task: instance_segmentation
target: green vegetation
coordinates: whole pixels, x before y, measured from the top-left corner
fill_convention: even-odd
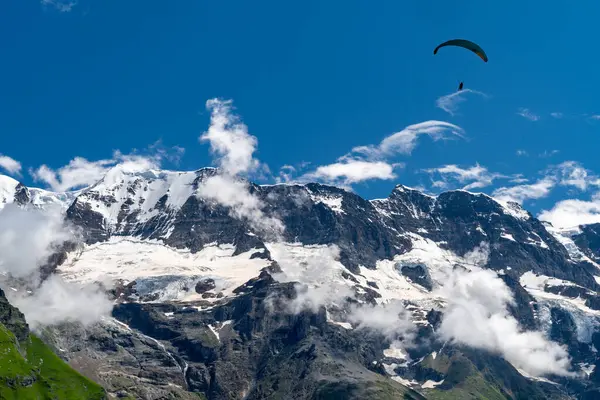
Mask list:
[[[394,381],[385,379],[375,381],[353,382],[344,381],[334,382],[325,382],[316,392],[314,398],[320,400],[351,399],[395,400],[425,400],[425,397],[414,391]]]
[[[428,389],[422,390],[429,400],[446,400],[463,399],[467,400],[471,399],[484,400],[505,400],[508,398],[500,392],[497,388],[486,381],[480,373],[477,372],[470,376],[469,376],[459,385],[447,390]]]
[[[493,384],[485,379],[481,372],[465,357],[461,355],[455,355],[451,358],[444,355],[439,355],[435,360],[430,356],[423,361],[423,366],[434,369],[447,375],[442,386],[435,389],[424,389],[423,392],[428,399],[435,400],[471,399],[492,400],[506,400],[506,396],[502,394],[501,390]]]
[[[38,338],[30,333],[28,341],[19,345],[15,337],[4,325],[0,324],[0,398],[10,400],[28,400],[57,399],[63,400],[76,399],[102,400],[106,398],[104,390],[98,385],[84,377],[71,368],[55,354]]]

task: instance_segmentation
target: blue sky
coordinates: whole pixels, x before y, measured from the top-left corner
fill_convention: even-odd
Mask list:
[[[461,128],[462,139],[446,129],[441,135],[452,140],[432,140],[428,135],[418,135],[411,153],[394,152],[360,160],[395,165],[393,178],[388,175],[351,184],[354,190],[368,198],[385,197],[397,182],[434,191],[475,185],[472,190],[515,195],[535,214],[565,199],[582,199],[583,203],[558,203],[569,207],[565,216],[596,220],[600,205],[592,198],[597,188],[594,170],[600,173],[599,149],[600,109],[596,96],[600,91],[595,44],[600,2],[589,0],[575,2],[509,1],[494,4],[490,2],[307,1],[299,3],[275,1],[132,1],[80,0],[73,5],[57,0],[13,0],[0,3],[0,36],[3,61],[0,65],[0,153],[21,164],[20,180],[29,185],[46,186],[30,174],[44,164],[51,170],[59,170],[77,156],[92,162],[111,159],[114,149],[126,154],[147,148],[160,139],[164,148],[178,146],[186,150],[177,164],[165,159],[162,167],[189,170],[213,164],[208,145],[197,140],[210,124],[210,114],[204,103],[211,98],[231,99],[236,112],[259,142],[255,156],[268,165],[275,176],[283,165],[296,166],[296,179],[303,175],[330,182],[317,168],[337,163],[356,146],[374,145],[408,126],[434,120],[451,123]],[[490,57],[487,64],[465,49],[444,48],[434,57],[431,50],[440,42],[453,38],[467,38],[480,43]],[[436,106],[436,100],[454,92],[462,79],[466,88],[486,95],[466,91],[453,115]],[[501,189],[541,182],[542,186]],[[444,173],[425,172],[446,166]]]

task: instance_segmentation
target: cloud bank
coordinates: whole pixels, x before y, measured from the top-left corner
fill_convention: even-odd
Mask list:
[[[445,298],[448,302],[439,331],[440,338],[447,340],[500,354],[515,367],[535,376],[541,376],[546,374],[569,375],[570,358],[565,348],[547,339],[541,332],[523,331],[514,317],[509,314],[507,306],[514,303],[511,291],[494,271],[473,266],[470,271],[455,269],[448,276],[443,286],[436,293]],[[483,244],[465,257],[476,265],[486,265],[490,246]]]
[[[544,210],[538,215],[538,219],[550,222],[554,226],[558,228],[570,228],[585,224],[600,223],[600,192],[593,195],[590,201],[575,199],[562,200],[557,203],[549,210]]]
[[[59,209],[50,209],[43,211],[39,209],[24,209],[12,203],[6,205],[0,212],[0,273],[7,278],[18,278],[25,283],[18,292],[6,291],[7,298],[23,312],[30,326],[35,329],[48,325],[69,321],[87,324],[98,321],[101,316],[108,315],[112,309],[112,303],[96,286],[81,286],[64,282],[61,277],[55,275],[40,283],[39,269],[63,242],[74,239],[74,232],[63,224],[63,217]],[[31,294],[25,292],[26,287],[34,288]]]

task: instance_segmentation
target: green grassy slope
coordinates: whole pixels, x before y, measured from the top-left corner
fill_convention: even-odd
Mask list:
[[[0,398],[10,400],[31,400],[54,399],[66,400],[73,399],[81,400],[85,399],[98,400],[106,398],[104,390],[98,385],[84,377],[71,368],[55,354],[39,339],[31,333],[25,343],[19,344],[12,333],[4,325],[0,323]]]

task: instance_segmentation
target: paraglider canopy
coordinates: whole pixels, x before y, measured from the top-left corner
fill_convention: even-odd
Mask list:
[[[473,42],[467,40],[461,39],[453,39],[440,44],[436,47],[433,54],[437,54],[438,50],[443,47],[450,46],[456,46],[465,48],[472,51],[480,57],[484,62],[488,62],[488,58],[485,52],[480,46]]]

